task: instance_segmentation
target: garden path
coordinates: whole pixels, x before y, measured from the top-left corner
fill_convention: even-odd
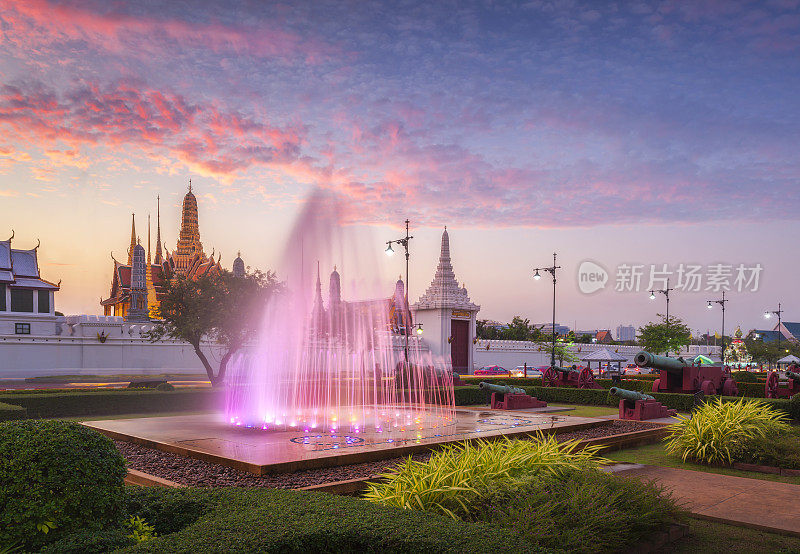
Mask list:
[[[635,464],[617,464],[607,468],[610,472],[623,476],[655,481],[666,488],[698,518],[796,536],[800,536],[800,503],[796,502],[800,495],[800,485],[760,480],[673,468]]]

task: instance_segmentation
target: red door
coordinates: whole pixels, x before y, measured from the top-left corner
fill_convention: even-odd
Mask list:
[[[461,320],[451,320],[451,332],[452,340],[450,345],[451,349],[451,358],[453,370],[463,374],[468,371],[469,351],[468,353],[469,343],[469,321]]]

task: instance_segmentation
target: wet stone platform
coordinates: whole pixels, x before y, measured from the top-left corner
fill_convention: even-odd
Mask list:
[[[455,423],[434,429],[385,432],[366,431],[356,432],[305,431],[301,429],[266,430],[232,426],[220,415],[211,414],[93,421],[87,421],[83,424],[113,438],[232,467],[260,475],[375,461],[433,449],[440,445],[459,441],[531,435],[538,432],[553,433],[567,432],[607,424],[604,420],[553,414],[540,414],[525,412],[506,412],[482,409],[458,409]]]

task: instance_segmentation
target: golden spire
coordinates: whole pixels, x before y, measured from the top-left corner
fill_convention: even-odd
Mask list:
[[[135,222],[135,214],[132,214],[131,240],[128,252],[128,258],[127,265],[132,265],[133,255],[133,250],[137,243],[136,241]]]
[[[148,235],[147,240],[147,263],[149,267],[152,261],[151,256],[151,235],[150,218],[150,214],[148,214],[148,220],[147,231]]]
[[[160,225],[160,195],[157,198],[157,233],[155,253],[155,262],[157,265],[161,265],[163,261],[162,246],[161,240]]]

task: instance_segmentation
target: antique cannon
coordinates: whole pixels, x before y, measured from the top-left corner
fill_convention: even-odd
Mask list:
[[[640,392],[623,389],[616,387],[611,387],[610,393],[620,398],[619,407],[619,418],[625,420],[640,420],[655,419],[669,417],[676,415],[676,410],[668,408],[661,403],[657,401],[651,396]]]
[[[790,371],[786,371],[786,376],[788,380],[783,387],[777,371],[771,371],[768,375],[765,385],[765,398],[790,398],[800,392],[800,374]]]
[[[603,387],[596,383],[593,375],[589,369],[585,368],[579,371],[573,366],[572,368],[550,367],[543,372],[542,379],[543,386],[552,386],[556,387],[560,386],[573,387],[584,389],[599,389]]]
[[[493,393],[508,394],[526,394],[525,390],[521,388],[513,387],[505,385],[498,385],[490,383],[484,382],[479,382],[479,388],[488,390]]]
[[[512,410],[517,409],[547,407],[547,403],[539,400],[527,394],[524,389],[504,385],[500,385],[484,382],[479,382],[479,389],[491,391],[491,408],[495,409]]]
[[[655,355],[645,351],[641,351],[633,358],[637,366],[651,368],[659,371],[660,375],[653,383],[653,392],[663,392],[693,394],[701,391],[706,395],[722,394],[728,396],[737,396],[738,389],[727,367],[694,365],[681,358],[673,358]]]
[[[616,387],[611,387],[609,392],[614,395],[620,397],[621,399],[634,401],[639,400],[654,400],[654,397],[637,391],[633,391]]]

